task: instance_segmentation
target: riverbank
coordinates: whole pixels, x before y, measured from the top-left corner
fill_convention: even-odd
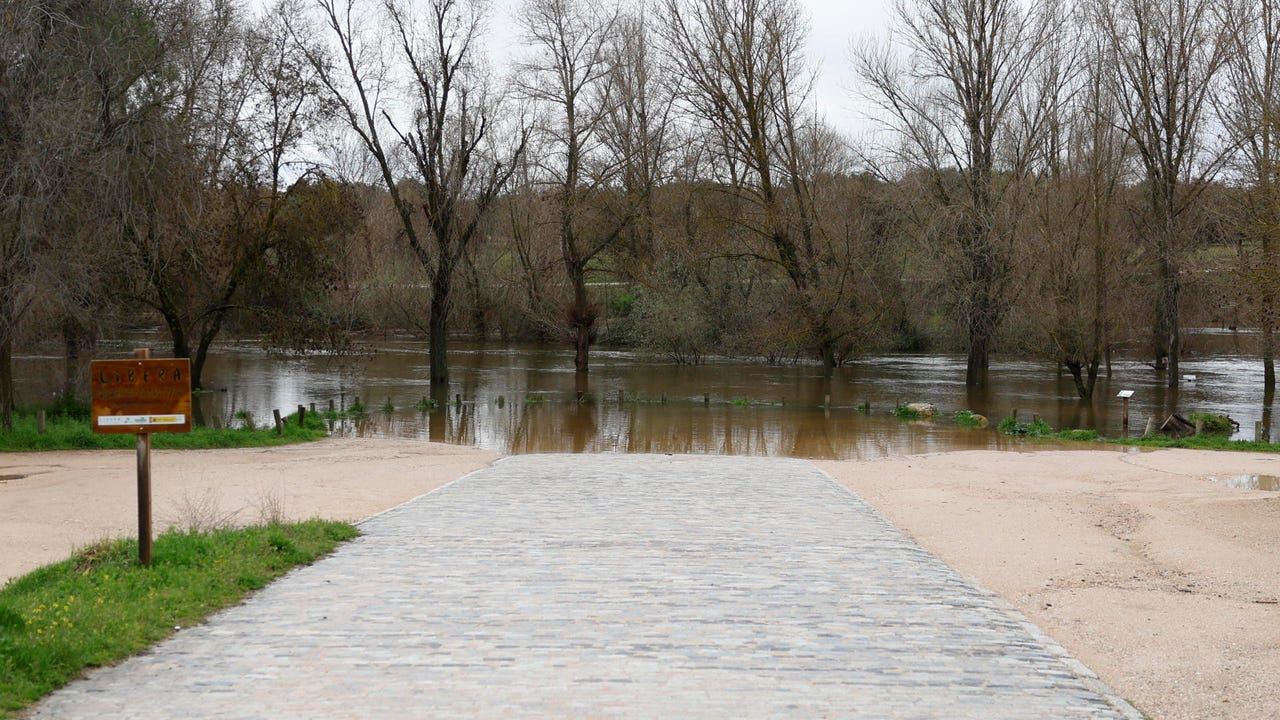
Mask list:
[[[1280,670],[1280,565],[1275,556],[1275,532],[1280,526],[1280,493],[1231,489],[1210,479],[1242,475],[1280,475],[1280,456],[1181,450],[1138,452],[1117,448],[1084,451],[956,452],[865,462],[818,462],[819,467],[855,491],[933,554],[1000,595],[1101,675],[1107,683],[1156,719],[1280,717],[1280,700],[1272,686]],[[228,521],[254,522],[264,514],[354,521],[398,504],[493,462],[496,454],[470,448],[391,439],[332,439],[268,450],[157,451],[153,460],[157,527]],[[0,454],[0,581],[69,555],[73,547],[137,531],[132,452],[131,451]]]

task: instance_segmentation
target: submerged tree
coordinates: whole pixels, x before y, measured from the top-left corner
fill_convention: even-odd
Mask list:
[[[854,61],[881,119],[898,141],[885,155],[901,170],[922,170],[930,174],[929,188],[940,214],[930,219],[941,244],[949,298],[967,337],[967,383],[982,383],[994,341],[1011,298],[1014,274],[1012,249],[1020,217],[1018,193],[1031,166],[1029,151],[1034,145],[1034,135],[1042,131],[1044,106],[1019,107],[1030,78],[1039,70],[1043,45],[1051,34],[1050,15],[1039,4],[1027,9],[1015,0],[901,0],[894,5],[894,29],[911,56],[906,66],[889,45],[858,48]]]
[[[1276,383],[1275,358],[1277,303],[1280,299],[1280,3],[1276,0],[1242,0],[1226,3],[1222,14],[1230,51],[1224,69],[1225,87],[1218,104],[1218,117],[1240,150],[1233,168],[1246,185],[1242,234],[1258,248],[1257,256],[1244,269],[1255,318],[1261,329],[1265,389],[1274,390]]]
[[[1181,345],[1180,291],[1182,219],[1223,164],[1225,152],[1205,152],[1204,128],[1215,77],[1228,57],[1227,35],[1213,14],[1214,0],[1121,0],[1117,2],[1097,1],[1094,6],[1097,26],[1110,47],[1106,62],[1113,68],[1112,93],[1118,104],[1121,125],[1132,142],[1145,176],[1148,206],[1147,227],[1156,264],[1156,301],[1152,336],[1157,370],[1168,366],[1167,386],[1178,386]]]
[[[358,138],[390,196],[404,238],[428,276],[431,287],[430,321],[430,380],[442,386],[448,378],[447,358],[448,322],[453,286],[469,245],[476,240],[481,221],[511,177],[527,143],[528,131],[522,128],[502,138],[499,96],[490,86],[479,46],[484,4],[471,0],[428,0],[421,12],[398,0],[380,2],[380,18],[394,40],[385,47],[379,34],[365,32],[356,0],[316,0],[337,52],[336,65],[317,51],[308,54],[343,122]],[[409,80],[399,104],[391,91],[396,71]],[[300,39],[307,33],[299,27],[294,34]]]
[[[632,219],[632,211],[615,191],[621,163],[602,151],[605,123],[616,100],[613,86],[615,58],[609,52],[610,39],[616,30],[618,10],[590,0],[530,0],[521,10],[520,21],[532,54],[521,65],[520,92],[545,107],[547,116],[540,128],[545,135],[538,166],[555,204],[555,221],[562,262],[572,295],[565,312],[575,349],[574,364],[578,374],[589,370],[589,347],[594,341],[601,307],[589,296],[586,279],[591,265],[601,252],[617,242]]]
[[[684,86],[679,99],[697,126],[698,135],[705,144],[716,190],[730,194],[736,209],[726,218],[742,230],[743,245],[728,252],[762,262],[782,274],[787,303],[825,368],[833,369],[848,352],[850,326],[838,319],[855,300],[850,290],[860,280],[833,250],[832,238],[825,236],[813,195],[813,181],[821,174],[833,172],[830,136],[812,117],[809,105],[812,78],[804,57],[805,24],[794,0],[666,0],[663,6],[673,73]]]

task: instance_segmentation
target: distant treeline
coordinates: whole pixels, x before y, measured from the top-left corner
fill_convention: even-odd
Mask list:
[[[279,351],[351,352],[364,334],[408,331],[431,339],[431,382],[447,380],[446,342],[460,334],[568,343],[582,373],[597,342],[651,349],[688,364],[715,353],[837,366],[871,350],[948,350],[968,353],[968,383],[982,383],[993,351],[1044,356],[1068,367],[1085,399],[1114,348],[1143,352],[1176,385],[1183,327],[1190,322],[1258,328],[1267,387],[1274,387],[1273,332],[1280,276],[1280,0],[906,0],[895,5],[892,42],[851,44],[860,100],[877,132],[868,139],[844,138],[814,110],[814,70],[805,59],[808,29],[795,0],[656,0],[643,6],[598,0],[526,0],[516,15],[524,43],[511,70],[498,76],[483,53],[484,3],[474,0],[284,0],[260,12],[233,0],[11,0],[0,12],[0,412],[11,423],[14,351],[58,337],[67,357],[67,395],[77,394],[80,368],[98,339],[145,322],[167,327],[174,355],[191,357],[196,386],[213,343],[226,331],[260,333]]]

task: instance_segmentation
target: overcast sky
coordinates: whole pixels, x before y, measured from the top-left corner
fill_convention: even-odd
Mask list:
[[[848,55],[851,40],[856,37],[887,34],[889,0],[796,0],[808,12],[810,31],[810,58],[819,72],[816,99],[819,110],[831,124],[845,131],[855,132],[860,124],[849,90],[853,77]],[[503,55],[521,44],[512,16],[523,0],[493,0],[489,37],[494,62],[500,66],[504,61]]]

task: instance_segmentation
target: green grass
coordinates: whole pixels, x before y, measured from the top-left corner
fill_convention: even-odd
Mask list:
[[[115,663],[169,636],[177,628],[196,624],[213,612],[236,603],[297,565],[310,563],[359,533],[348,524],[314,520],[296,524],[222,530],[206,534],[169,531],[154,540],[152,567],[138,565],[136,539],[111,540],[82,549],[70,559],[16,578],[0,589],[0,717],[6,717],[80,675],[85,669]]]
[[[906,405],[897,405],[893,411],[894,416],[902,420],[909,420],[924,419],[928,416]]]
[[[999,432],[1006,435],[1039,438],[1051,437],[1054,433],[1053,429],[1042,419],[1036,419],[1029,423],[1019,421],[1016,417],[1010,416],[1002,420],[998,427]]]
[[[1208,434],[1225,435],[1229,437],[1236,429],[1231,420],[1228,416],[1205,412],[1193,413],[1187,415],[1187,420],[1194,425],[1199,422],[1203,422],[1203,433]]]
[[[965,409],[957,411],[953,414],[953,419],[956,425],[960,427],[969,429],[983,427],[985,420],[981,415],[977,414],[970,410]]]
[[[94,434],[88,417],[57,415],[47,418],[45,434],[37,433],[35,414],[23,412],[15,414],[13,431],[0,431],[0,452],[65,450],[78,449],[123,449],[135,447],[136,439],[133,434]],[[152,447],[158,449],[187,449],[261,447],[312,441],[327,437],[327,431],[320,413],[307,413],[304,427],[299,427],[295,414],[285,419],[283,434],[277,435],[273,423],[258,429],[193,427],[189,433],[152,433]]]
[[[1227,437],[1219,434],[1203,434],[1179,439],[1158,435],[1146,436],[1135,438],[1111,439],[1107,442],[1133,446],[1159,448],[1181,448],[1190,449],[1280,453],[1280,444],[1243,440],[1231,440]]]

